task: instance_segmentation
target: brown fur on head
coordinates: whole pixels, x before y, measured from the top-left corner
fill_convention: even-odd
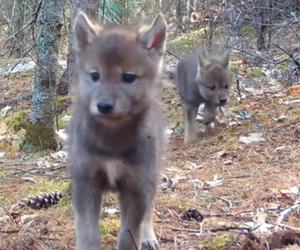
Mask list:
[[[198,83],[199,90],[201,94],[206,100],[211,102],[215,105],[221,106],[226,104],[228,100],[229,96],[229,91],[231,83],[231,78],[230,73],[228,69],[229,63],[229,52],[222,56],[209,55],[205,49],[199,52],[198,60],[199,64],[198,73],[198,79],[199,85]]]
[[[153,86],[157,80],[163,52],[165,48],[166,28],[166,24],[162,15],[158,16],[150,27],[139,29],[132,27],[109,25],[111,26],[102,26],[98,24],[94,25],[82,11],[78,15],[75,21],[74,29],[76,44],[76,60],[79,82],[77,89],[78,100],[90,116],[95,118],[100,122],[111,122],[124,120],[139,114],[147,107]]]

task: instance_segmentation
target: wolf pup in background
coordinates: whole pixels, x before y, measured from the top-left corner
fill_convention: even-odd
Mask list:
[[[229,55],[228,53],[220,57],[207,54],[206,50],[202,49],[196,53],[190,54],[179,60],[176,67],[176,82],[179,94],[183,104],[184,122],[185,127],[184,130],[184,142],[187,144],[195,142],[197,137],[197,132],[195,126],[195,121],[200,104],[204,103],[204,113],[203,122],[207,128],[215,121],[217,108],[223,106],[228,102],[231,79],[228,68],[229,62]]]
[[[132,250],[141,249],[142,243],[152,248],[158,246],[152,223],[152,211],[162,150],[163,131],[162,112],[158,102],[156,90],[160,88],[160,74],[165,47],[166,33],[166,23],[163,15],[158,15],[151,26],[138,29],[130,26],[112,25],[104,26],[92,23],[84,13],[80,12],[75,20],[74,31],[76,46],[76,68],[78,75],[77,90],[70,130],[70,153],[72,184],[72,203],[74,208],[76,233],[76,250],[99,250],[100,245],[99,216],[103,194],[107,191],[117,191],[119,195],[122,223],[118,241],[118,250]]]

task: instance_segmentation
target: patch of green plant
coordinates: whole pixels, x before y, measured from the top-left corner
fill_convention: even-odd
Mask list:
[[[264,77],[265,75],[265,73],[258,67],[253,67],[247,76],[247,79],[256,78]]]
[[[121,222],[119,217],[117,216],[111,216],[109,217],[101,218],[100,223],[100,227],[101,233],[103,240],[107,240],[113,238],[111,237],[115,238],[117,236],[120,229]]]
[[[300,106],[295,106],[297,105],[290,107],[289,111],[288,109],[287,117],[290,123],[291,122],[297,122],[299,121],[300,113]]]
[[[285,54],[281,54],[283,55],[276,56],[275,59],[275,60],[282,61],[286,62],[287,61],[291,62],[292,61],[289,55]]]
[[[208,250],[218,250],[222,249],[228,245],[232,242],[232,239],[228,236],[224,234],[218,234],[212,241],[208,242],[206,246]]]
[[[239,66],[235,64],[230,64],[229,67],[230,72],[234,75],[238,75],[239,71]]]
[[[65,129],[67,128],[69,123],[68,122],[64,120],[64,116],[59,116],[57,120],[57,122],[56,126],[60,129]]]
[[[36,195],[45,193],[49,193],[57,191],[65,193],[69,193],[68,192],[70,188],[70,181],[66,180],[56,181],[50,180],[46,178],[42,178],[38,180],[36,184],[35,184],[30,187],[28,195]],[[71,199],[66,197],[65,201],[64,202],[62,201],[64,200],[60,201],[66,204],[70,201],[69,200]]]
[[[240,35],[245,36],[247,37],[252,36],[255,34],[255,28],[251,25],[243,25],[240,29],[239,31]]]
[[[51,149],[49,150],[54,150],[57,148],[58,144],[54,128],[49,127],[39,123],[33,124],[29,122],[25,125],[26,134],[25,132],[25,138],[21,145],[21,148],[25,151],[30,152],[41,151]]]
[[[171,49],[180,54],[183,54],[196,48],[201,44],[203,44],[204,40],[203,42],[205,31],[205,29],[204,28],[184,34],[169,42],[167,46]]]
[[[275,70],[281,73],[286,71],[290,68],[289,67],[286,63],[280,63],[282,64],[277,64],[274,68]]]
[[[70,207],[71,201],[71,197],[70,195],[66,195],[59,201],[58,206],[61,207]]]
[[[7,197],[0,195],[0,205],[5,205],[8,201]]]
[[[231,133],[226,133],[226,136],[225,141],[226,145],[233,145],[238,143],[238,139],[236,135],[237,134]]]
[[[13,129],[16,132],[22,129],[23,128],[25,128],[27,123],[28,123],[28,111],[26,110],[21,110],[16,112],[12,115],[12,116],[6,119],[6,123],[8,127]]]

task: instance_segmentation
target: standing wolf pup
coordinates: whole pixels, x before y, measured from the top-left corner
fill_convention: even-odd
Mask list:
[[[210,55],[209,56],[205,50],[200,50],[196,53],[190,54],[179,60],[176,69],[176,82],[179,94],[183,104],[184,122],[185,127],[184,132],[184,142],[187,144],[195,142],[197,137],[197,132],[195,126],[195,121],[200,104],[204,103],[204,116],[203,123],[208,127],[211,123],[215,121],[217,108],[223,106],[228,102],[231,79],[228,68],[229,62],[229,54],[219,57]]]
[[[78,75],[78,80],[76,98],[70,130],[70,153],[72,184],[72,197],[75,216],[76,238],[76,250],[100,250],[99,216],[102,196],[106,191],[118,191],[120,201],[122,225],[119,233],[118,244],[118,250],[132,250],[141,249],[142,244],[152,248],[158,246],[152,223],[152,209],[156,188],[162,149],[163,128],[162,123],[162,112],[155,96],[159,86],[162,58],[165,50],[166,30],[166,23],[163,15],[158,15],[150,27],[137,29],[133,27],[117,25],[102,26],[91,22],[86,15],[80,12],[75,20],[74,29],[76,45],[76,64]]]

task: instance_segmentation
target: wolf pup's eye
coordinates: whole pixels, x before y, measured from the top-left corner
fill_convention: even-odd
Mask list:
[[[210,90],[215,90],[216,86],[214,85],[208,88],[212,89]]]
[[[226,89],[230,88],[229,87],[229,85],[227,84],[223,87]]]
[[[95,82],[99,80],[100,79],[100,75],[99,72],[95,71],[91,71],[93,72],[90,72],[90,77],[93,82]]]
[[[138,76],[132,73],[125,73],[122,75],[122,79],[121,80],[125,83],[131,84],[132,83],[136,80],[137,77]]]

